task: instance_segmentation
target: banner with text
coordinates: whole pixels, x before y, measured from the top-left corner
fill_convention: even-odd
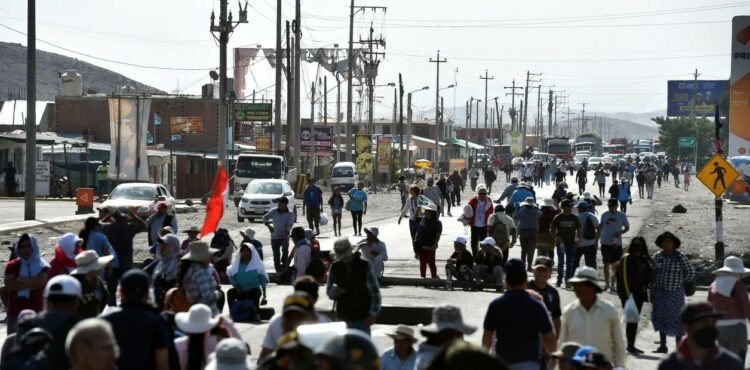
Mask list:
[[[737,16],[732,19],[732,47],[731,60],[729,130],[729,145],[728,156],[746,156],[750,150],[750,16]]]
[[[720,102],[723,96],[727,95],[729,88],[729,84],[727,80],[719,80],[701,81],[685,80],[683,81],[668,81],[668,108],[667,115],[671,117],[684,116],[690,116],[694,110],[696,116],[708,115],[709,117],[714,111],[714,106]]]
[[[312,134],[309,126],[305,127],[305,120],[303,120],[303,127],[300,132],[300,152],[302,156],[310,156],[311,144],[313,147],[313,155],[322,157],[332,156],[332,127],[314,127]]]
[[[383,135],[378,138],[377,149],[377,173],[389,173],[391,164],[392,154],[392,140],[391,136]]]

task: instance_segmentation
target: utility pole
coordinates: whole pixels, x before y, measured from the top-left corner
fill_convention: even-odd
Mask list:
[[[403,159],[404,131],[403,101],[404,90],[403,85],[402,75],[403,74],[399,73],[399,161],[400,165],[399,171],[403,170]]]
[[[567,112],[562,113],[565,114],[567,119],[567,136],[570,138],[572,138],[572,133],[570,121],[570,115],[576,113],[572,113],[570,112],[570,108],[568,105],[567,110]]]
[[[311,89],[310,104],[311,108],[309,134],[310,132],[310,146],[308,156],[308,171],[311,179],[313,175],[314,156],[315,136],[315,132],[314,128],[315,124],[315,96],[316,92],[315,85],[315,81],[313,80]]]
[[[349,38],[348,51],[347,55],[348,65],[347,72],[348,70],[347,87],[347,110],[345,135],[345,145],[346,161],[350,163],[352,159],[351,148],[351,134],[352,112],[353,89],[352,82],[354,76],[355,62],[356,57],[354,56],[353,43],[353,28],[355,9],[354,0],[351,0],[350,11]]]
[[[511,130],[518,130],[516,123],[515,117],[517,112],[515,106],[515,96],[517,95],[521,96],[524,94],[515,92],[516,89],[523,89],[523,87],[517,87],[514,78],[512,81],[512,86],[505,86],[504,89],[511,89],[511,93],[507,93],[504,95],[511,95],[512,102],[511,103],[511,107],[509,110],[509,114],[511,118]]]
[[[440,131],[441,133],[443,129],[444,131],[444,101],[443,97],[440,97],[440,113],[439,118],[440,116],[439,125]],[[439,160],[443,159],[442,157],[444,156],[440,155],[437,155],[436,153],[436,155]],[[438,164],[437,166],[438,170],[440,168]]]
[[[694,168],[697,169],[697,159],[698,137],[699,137],[698,132],[698,128],[699,126],[695,118],[696,110],[695,100],[693,97],[693,103],[691,111],[691,121],[695,124],[695,128],[696,136],[695,134],[694,153]],[[693,96],[695,96],[698,86],[698,78],[700,75],[697,68],[696,68],[694,73],[694,77]]]
[[[377,39],[374,38],[374,29],[372,23],[371,24],[369,38],[365,40],[360,39],[359,43],[368,45],[368,51],[366,51],[365,63],[365,71],[366,81],[368,88],[368,131],[370,134],[374,134],[373,114],[374,108],[374,94],[375,80],[377,76],[379,63],[378,56],[384,56],[385,53],[373,51],[373,45],[381,46],[385,46],[385,40],[381,37]],[[370,9],[374,7],[366,7]],[[381,9],[385,11],[385,7]]]
[[[299,148],[295,147],[295,137],[297,136],[294,131],[294,126],[292,122],[294,121],[294,105],[295,99],[294,92],[295,84],[293,49],[293,42],[291,39],[291,26],[290,21],[286,21],[286,25],[287,67],[287,121],[286,128],[287,134],[285,151],[291,163],[295,163],[294,158],[299,155]],[[294,150],[294,157],[292,154],[292,150]]]
[[[214,35],[220,45],[219,88],[219,116],[218,145],[218,167],[222,167],[226,166],[226,150],[228,129],[227,108],[227,47],[229,35],[239,23],[247,23],[247,2],[243,10],[240,3],[239,14],[239,21],[233,22],[231,12],[227,13],[227,0],[220,0],[220,9],[219,22],[218,26],[214,24],[215,18],[214,12],[211,13],[211,23],[210,30],[212,34],[216,33],[220,34],[218,38]]]
[[[275,81],[275,117],[273,141],[273,150],[278,154],[281,149],[282,123],[281,120],[282,83],[282,68],[283,64],[282,43],[282,0],[277,0],[276,29],[276,47],[275,56],[276,60]]]
[[[581,124],[582,124],[581,128],[581,132],[586,132],[589,130],[588,129],[585,116],[585,108],[588,103],[586,102],[582,102],[584,103],[579,103],[579,105],[582,105],[581,118]]]
[[[429,58],[429,63],[436,63],[436,86],[435,91],[436,95],[435,108],[436,111],[435,116],[435,143],[433,159],[433,165],[439,169],[439,153],[440,127],[439,123],[440,113],[440,63],[447,63],[447,58],[440,59],[440,52],[438,49],[436,59]]]
[[[32,220],[36,219],[36,198],[36,147],[36,78],[36,30],[35,25],[36,5],[36,0],[28,0],[27,5],[27,82],[26,90],[27,114],[25,126],[26,130],[25,160],[24,173],[24,220]]]
[[[535,74],[527,71],[526,82],[524,97],[525,104],[523,108],[524,112],[523,113],[523,149],[526,150],[527,138],[527,131],[528,103],[528,99],[529,89],[530,83],[541,83],[541,80],[532,80],[531,78],[532,76],[537,77],[542,76],[542,73]]]
[[[484,128],[483,137],[484,143],[486,146],[487,136],[487,123],[488,115],[487,111],[488,101],[488,81],[494,79],[494,76],[490,77],[488,75],[488,71],[486,68],[485,72],[485,76],[480,76],[479,78],[485,81],[485,97],[484,102],[485,100],[484,109]]]
[[[479,141],[479,116],[479,104],[482,100],[481,99],[477,99],[476,102],[476,119],[475,123],[476,133],[476,141]],[[485,145],[487,143],[485,143],[481,145]]]
[[[503,127],[502,116],[504,108],[504,105],[500,108],[498,108],[498,97],[495,97],[495,112],[497,116],[499,141],[498,139],[498,141],[499,145],[503,145]]]
[[[294,96],[294,112],[293,129],[295,141],[294,143],[295,153],[300,152],[296,157],[296,168],[298,168],[298,173],[301,173],[302,158],[300,138],[301,118],[301,102],[300,95],[301,91],[300,87],[301,79],[301,73],[300,69],[301,59],[301,0],[296,0],[295,9],[295,20],[293,25],[294,37],[294,71],[295,79]]]
[[[553,90],[549,90],[548,111],[548,137],[552,137],[553,129],[553,123],[552,118],[553,108],[555,104],[554,102],[553,104]]]

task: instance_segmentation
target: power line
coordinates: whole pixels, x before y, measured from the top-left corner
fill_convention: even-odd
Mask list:
[[[681,56],[655,57],[640,57],[618,58],[590,59],[524,59],[502,58],[461,57],[453,57],[452,59],[472,61],[484,61],[507,62],[621,62],[640,61],[663,60],[669,60],[716,57],[727,57],[732,54],[726,53],[720,54],[689,55]],[[395,55],[407,57],[420,58],[430,57],[425,55],[411,54],[393,52],[392,50],[391,55]]]

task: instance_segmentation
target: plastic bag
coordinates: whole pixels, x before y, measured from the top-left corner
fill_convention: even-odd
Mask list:
[[[329,220],[327,215],[325,213],[321,213],[319,219],[319,225],[321,226],[325,226],[327,225]]]
[[[623,311],[623,321],[626,323],[638,323],[640,320],[640,315],[634,300],[633,296],[631,295],[626,302]]]

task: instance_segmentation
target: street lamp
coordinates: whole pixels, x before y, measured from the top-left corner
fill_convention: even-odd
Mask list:
[[[410,92],[409,92],[407,96],[407,146],[409,146],[411,141],[412,131],[412,110],[411,108],[412,94],[417,92],[429,90],[429,86],[425,86],[421,88]],[[408,147],[408,164],[411,165],[411,151]]]

